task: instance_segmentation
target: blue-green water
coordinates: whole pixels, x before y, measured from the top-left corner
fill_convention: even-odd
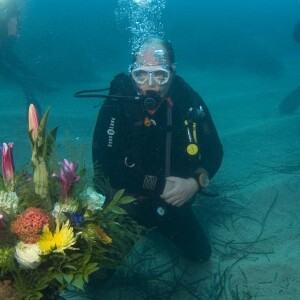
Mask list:
[[[299,18],[299,1],[268,0],[240,1],[235,0],[225,1],[217,0],[207,4],[200,1],[152,1],[165,3],[165,7],[162,11],[161,20],[154,20],[162,23],[164,36],[172,42],[176,51],[178,64],[200,68],[219,67],[231,67],[239,66],[251,72],[265,73],[280,72],[282,68],[281,57],[299,51],[292,39],[292,32],[294,24]],[[129,18],[123,18],[118,17],[116,13],[120,7],[117,0],[113,1],[107,0],[73,1],[46,0],[42,1],[29,1],[22,15],[21,29],[18,44],[19,50],[39,73],[52,80],[71,81],[92,80],[96,73],[105,70],[112,70],[119,71],[125,68],[130,59],[132,35],[129,28],[134,26]],[[130,9],[130,1],[120,1],[127,9],[128,17],[135,8]],[[139,21],[143,23],[142,13]]]
[[[203,265],[194,265],[182,260],[175,249],[165,241],[155,236],[155,245],[141,240],[112,279],[102,289],[95,278],[90,285],[85,299],[198,299],[298,299],[300,295],[299,257],[300,231],[299,137],[300,129],[299,110],[290,116],[279,116],[278,104],[288,93],[299,85],[300,45],[293,40],[293,27],[300,18],[300,4],[298,0],[209,1],[152,0],[153,9],[138,8],[129,0],[90,0],[86,1],[38,0],[19,1],[21,16],[20,32],[16,45],[16,53],[48,84],[57,88],[54,93],[44,94],[37,91],[36,95],[43,107],[51,107],[49,127],[59,125],[58,138],[60,150],[64,141],[71,140],[76,149],[83,147],[85,162],[91,168],[91,140],[99,107],[93,108],[100,102],[96,99],[80,100],[73,98],[74,92],[82,89],[107,87],[115,74],[128,69],[135,41],[144,35],[137,29],[150,30],[172,41],[176,54],[177,71],[202,96],[209,107],[219,132],[225,153],[223,164],[209,190],[212,194],[219,193],[215,198],[201,196],[195,203],[195,209],[210,234],[213,247],[212,261]],[[0,75],[1,118],[0,133],[0,142],[14,141],[16,168],[30,160],[30,147],[27,136],[25,104],[20,87],[14,82]],[[65,298],[78,299],[82,296],[67,294]],[[150,27],[142,27],[145,21]]]

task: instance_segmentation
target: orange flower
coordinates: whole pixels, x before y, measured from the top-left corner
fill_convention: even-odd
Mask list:
[[[28,208],[18,216],[16,220],[12,223],[11,227],[11,231],[19,236],[20,239],[25,243],[35,243],[39,240],[42,230],[45,225],[49,225],[51,221],[51,217],[45,213],[42,209],[38,208],[30,207],[32,208]]]
[[[101,240],[104,244],[111,244],[112,242],[112,238],[108,236],[104,230],[105,229],[101,229],[103,228],[97,226],[96,229],[97,232]]]
[[[32,104],[29,105],[28,117],[29,133],[33,141],[36,141],[38,135],[39,119],[35,106]]]

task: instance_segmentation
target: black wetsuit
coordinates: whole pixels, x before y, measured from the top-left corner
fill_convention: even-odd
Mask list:
[[[172,102],[166,100],[162,102],[156,112],[152,115],[144,109],[139,100],[105,100],[100,110],[95,128],[93,140],[93,161],[96,169],[100,167],[114,189],[125,189],[127,193],[134,195],[139,199],[125,208],[131,216],[141,224],[149,228],[155,227],[177,245],[189,259],[202,261],[208,259],[211,254],[210,244],[191,208],[190,202],[179,208],[169,205],[159,197],[164,188],[166,175],[186,178],[195,177],[195,171],[199,168],[204,168],[208,172],[210,179],[214,176],[221,164],[223,151],[217,132],[207,107],[199,95],[177,75],[173,81],[168,97]],[[196,131],[201,157],[188,155],[186,149],[190,143],[187,126],[183,122],[187,119],[189,108],[199,108],[201,105],[202,111],[201,116],[196,118]],[[129,75],[123,73],[116,76],[111,83],[110,90],[110,95],[136,96],[136,91]],[[168,132],[171,132],[170,171],[165,171],[170,168],[166,164],[167,157],[166,153]],[[168,124],[168,111],[172,116],[172,122]],[[145,125],[145,119],[150,120],[150,126]]]
[[[6,2],[2,5],[0,5],[0,73],[3,74],[16,82],[21,86],[25,96],[27,107],[31,102],[35,105],[40,115],[42,114],[42,110],[38,102],[35,98],[33,85],[41,84],[42,85],[36,77],[28,68],[24,62],[15,54],[14,47],[16,36],[8,36],[8,23],[11,18],[17,18],[18,20],[19,14],[18,9],[15,0],[6,1]]]

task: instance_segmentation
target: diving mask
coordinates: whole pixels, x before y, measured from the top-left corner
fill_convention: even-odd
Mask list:
[[[134,65],[130,67],[131,74],[133,79],[136,83],[141,85],[146,83],[150,78],[158,85],[162,85],[166,84],[169,80],[171,74],[170,67],[166,66],[165,67],[157,65],[141,65],[134,64]]]

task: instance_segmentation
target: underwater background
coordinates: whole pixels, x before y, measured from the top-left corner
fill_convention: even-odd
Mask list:
[[[291,115],[279,115],[278,105],[289,93],[300,85],[300,45],[293,40],[294,25],[300,18],[300,1],[296,0],[226,0],[203,1],[195,0],[150,0],[149,7],[138,6],[133,0],[65,0],[19,0],[21,24],[15,51],[48,85],[55,87],[55,91],[48,94],[36,92],[36,96],[43,108],[50,107],[49,128],[58,127],[58,150],[64,154],[69,151],[78,162],[91,168],[91,146],[93,131],[101,99],[77,99],[72,95],[79,90],[108,87],[114,75],[120,72],[126,72],[137,42],[150,32],[166,38],[172,42],[176,55],[177,71],[203,98],[209,108],[221,138],[225,152],[223,164],[208,190],[215,198],[199,196],[194,205],[196,211],[210,235],[213,247],[213,258],[208,264],[194,265],[181,261],[175,249],[160,237],[155,237],[156,243],[144,240],[137,244],[130,255],[111,280],[102,287],[93,279],[86,294],[66,293],[62,296],[68,299],[231,299],[292,300],[300,298],[300,179],[300,110]],[[28,140],[25,100],[21,88],[0,73],[0,136],[2,142],[14,141],[14,158],[17,169],[30,162],[30,144]]]
[[[246,71],[264,75],[280,75],[285,70],[281,60],[286,55],[296,54],[300,48],[293,42],[292,35],[293,26],[299,17],[299,1],[293,0],[288,1],[280,0],[260,0],[244,1],[230,0],[226,1],[216,0],[206,4],[202,1],[156,1],[154,10],[158,11],[160,6],[165,5],[160,20],[154,19],[157,25],[160,21],[163,25],[162,35],[172,42],[177,56],[177,62],[179,66],[197,68],[240,68]],[[23,10],[21,16],[20,37],[18,41],[19,52],[39,73],[50,80],[55,80],[75,82],[95,80],[103,71],[116,72],[127,69],[127,65],[130,61],[131,47],[130,41],[132,37],[130,27],[134,26],[128,16],[135,8],[130,8],[132,1],[93,0],[85,1],[36,0],[23,3]],[[140,14],[141,20],[146,18],[148,10]],[[122,5],[123,16],[117,15]]]

